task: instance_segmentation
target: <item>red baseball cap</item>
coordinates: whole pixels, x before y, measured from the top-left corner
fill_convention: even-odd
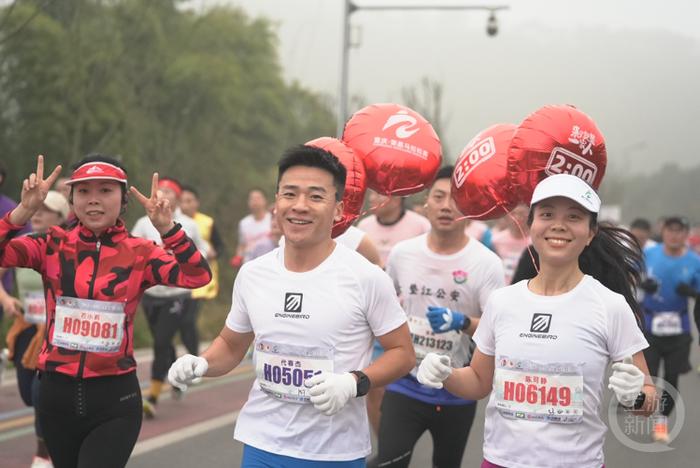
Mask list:
[[[127,177],[125,171],[114,165],[105,162],[101,162],[91,162],[83,164],[74,171],[66,184],[70,185],[79,182],[91,180],[113,180],[127,185]]]

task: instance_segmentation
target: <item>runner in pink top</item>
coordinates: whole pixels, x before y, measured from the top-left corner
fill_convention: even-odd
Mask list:
[[[524,250],[530,244],[530,237],[528,231],[527,222],[528,208],[524,205],[520,205],[511,211],[510,216],[506,216],[507,222],[507,227],[502,230],[494,232],[491,239],[491,242],[495,251],[502,259],[505,273],[505,278],[506,284],[510,284],[521,255]],[[514,222],[513,217],[517,221],[520,227]]]
[[[358,224],[359,228],[365,232],[377,247],[383,264],[384,264],[392,247],[399,242],[425,233],[430,230],[430,223],[426,218],[406,208],[404,198],[398,197],[389,197],[370,191],[369,200],[370,206],[377,207],[375,214],[365,218]]]

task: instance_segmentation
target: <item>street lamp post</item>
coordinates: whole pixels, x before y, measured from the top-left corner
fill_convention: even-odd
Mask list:
[[[350,16],[355,12],[359,10],[389,11],[396,10],[406,10],[410,11],[431,10],[451,11],[460,10],[472,10],[489,11],[490,13],[487,24],[487,34],[490,36],[496,36],[498,29],[495,13],[496,11],[509,9],[509,6],[505,5],[490,6],[484,5],[408,5],[404,6],[398,5],[372,5],[364,6],[358,5],[349,0],[344,0],[341,64],[337,120],[337,132],[338,138],[341,138],[347,116],[348,96],[349,54],[351,45],[350,42]]]

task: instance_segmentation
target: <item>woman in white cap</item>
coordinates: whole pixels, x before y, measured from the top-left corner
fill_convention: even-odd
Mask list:
[[[0,304],[14,319],[6,335],[9,357],[14,363],[18,388],[22,400],[26,406],[35,406],[38,393],[38,381],[36,367],[40,350],[44,335],[46,318],[42,279],[38,272],[27,268],[17,268],[15,274],[18,297],[14,297],[0,285]],[[65,223],[69,213],[69,205],[67,200],[61,193],[52,190],[48,192],[43,204],[30,219],[32,234],[42,235],[52,227]],[[37,439],[37,449],[31,465],[32,468],[43,468],[52,466],[39,422],[35,415],[35,432]],[[0,277],[4,274],[7,268],[0,268]]]
[[[157,246],[151,241],[130,236],[121,217],[128,205],[127,172],[117,160],[101,155],[91,155],[76,164],[68,182],[71,187],[69,199],[76,216],[76,222],[66,227],[52,227],[42,234],[17,237],[19,230],[45,203],[50,188],[59,176],[60,165],[44,180],[43,156],[38,157],[36,171],[23,181],[20,204],[0,220],[0,266],[32,268],[41,274],[46,308],[46,330],[37,365],[40,371],[39,397],[36,411],[54,467],[125,467],[139,433],[142,419],[141,398],[133,350],[133,322],[138,303],[145,289],[157,284],[195,288],[207,284],[212,277],[206,260],[178,224],[174,223],[171,207],[158,190],[158,175],[154,173],[150,198],[131,187],[131,193],[144,207],[149,218],[162,237],[163,246]]]
[[[423,359],[417,379],[426,385],[442,387],[463,398],[480,399],[490,395],[486,411],[482,467],[562,467],[599,468],[604,465],[603,448],[606,427],[599,416],[607,365],[614,361],[609,385],[622,405],[645,415],[652,413],[655,392],[642,352],[648,345],[639,327],[639,309],[635,300],[634,285],[639,279],[641,253],[625,230],[596,223],[601,201],[593,188],[575,176],[560,174],[543,179],[534,190],[528,219],[533,245],[539,256],[539,271],[535,277],[493,292],[488,300],[479,326],[473,338],[477,347],[469,367],[452,369],[448,357],[432,354]]]

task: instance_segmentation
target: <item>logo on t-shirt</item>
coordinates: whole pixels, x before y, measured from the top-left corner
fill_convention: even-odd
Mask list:
[[[534,313],[532,319],[529,333],[525,332],[520,333],[520,338],[530,338],[554,340],[558,340],[558,335],[549,334],[551,324],[552,314]]]
[[[302,306],[303,294],[299,293],[291,293],[287,292],[285,296],[284,312],[289,312],[298,313],[302,311]]]
[[[550,328],[552,315],[550,314],[535,313],[533,316],[530,329],[530,332],[539,333],[548,333]]]
[[[452,272],[454,282],[457,284],[462,284],[466,282],[467,281],[468,273],[462,270],[456,270]]]

